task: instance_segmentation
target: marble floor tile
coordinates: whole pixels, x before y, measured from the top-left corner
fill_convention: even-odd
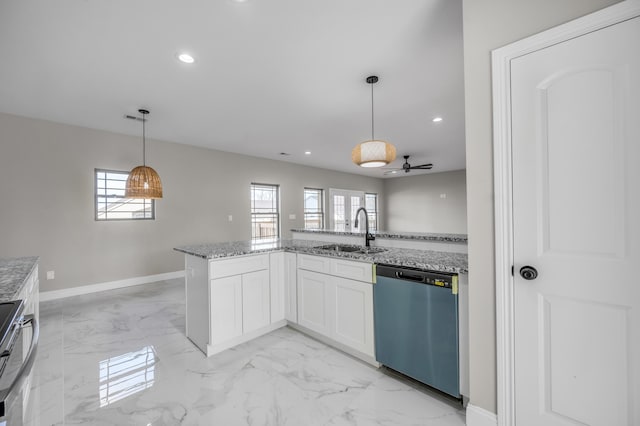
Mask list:
[[[41,340],[32,376],[30,404],[24,426],[75,425],[109,426],[216,425],[324,426],[413,425],[460,426],[465,424],[464,411],[458,406],[431,395],[408,382],[402,381],[294,330],[286,327],[208,358],[194,346],[184,334],[184,288],[181,280],[171,280],[129,288],[41,303]]]

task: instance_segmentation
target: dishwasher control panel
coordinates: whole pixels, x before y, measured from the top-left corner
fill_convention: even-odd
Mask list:
[[[406,281],[449,289],[454,294],[458,294],[458,274],[445,273],[438,271],[432,271],[403,267],[392,266],[390,265],[378,264],[376,268],[376,275]]]

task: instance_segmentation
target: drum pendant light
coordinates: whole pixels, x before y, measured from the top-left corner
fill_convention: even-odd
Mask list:
[[[143,109],[137,111],[142,114],[143,136],[143,166],[138,166],[131,170],[127,179],[125,189],[125,198],[148,199],[159,199],[163,197],[162,185],[159,175],[153,168],[146,166],[146,137],[145,130],[146,116],[150,111]]]
[[[396,157],[396,149],[391,143],[374,139],[374,114],[373,85],[379,80],[377,76],[370,76],[366,78],[366,82],[371,85],[371,128],[372,136],[371,140],[365,141],[357,145],[352,151],[352,161],[359,166],[364,167],[381,167],[386,165],[393,161]]]

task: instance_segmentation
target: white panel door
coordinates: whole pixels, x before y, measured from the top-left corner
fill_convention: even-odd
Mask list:
[[[242,335],[242,279],[240,275],[211,280],[210,303],[211,331],[211,336],[210,340],[212,345],[222,343],[234,337]]]
[[[244,274],[242,276],[242,332],[246,333],[260,328],[266,326],[270,323],[270,305],[271,297],[269,279],[269,270],[263,270]]]
[[[558,425],[625,426],[640,425],[640,283],[637,276],[640,256],[640,18],[635,18],[517,58],[511,62],[514,250],[515,268],[515,412],[518,426]],[[537,279],[525,280],[519,270],[526,265],[537,268]]]
[[[333,338],[338,341],[358,351],[374,357],[373,308],[373,284],[335,277],[334,279],[335,287],[334,295],[335,299],[334,323]]]
[[[331,308],[333,300],[331,292],[331,276],[305,270],[298,269],[297,280],[298,312],[298,324],[312,330],[327,336],[331,336],[332,327],[331,322],[333,309]]]

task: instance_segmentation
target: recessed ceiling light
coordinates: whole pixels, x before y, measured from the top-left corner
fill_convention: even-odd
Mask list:
[[[435,119],[434,117],[432,121],[435,123],[440,122],[444,119],[441,117],[435,117]]]
[[[305,151],[304,154],[307,155],[311,155],[311,151]]]
[[[190,55],[186,53],[182,53],[178,55],[178,59],[182,62],[184,63],[191,64],[195,62],[195,59]]]
[[[398,171],[395,170],[391,171],[391,174],[396,174],[397,172]]]

